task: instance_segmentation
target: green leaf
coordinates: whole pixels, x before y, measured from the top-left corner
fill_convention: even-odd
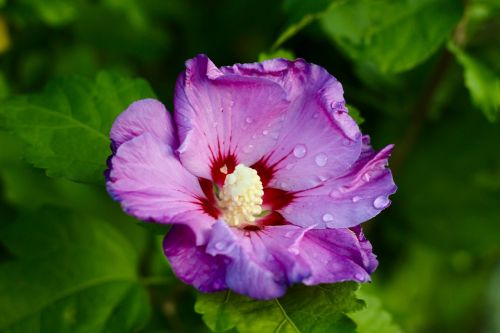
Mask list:
[[[98,220],[86,218],[83,214],[72,215],[63,210],[48,209],[31,213],[23,213],[16,221],[0,223],[0,243],[11,252],[14,259],[0,262],[0,331],[5,332],[132,332],[142,327],[149,316],[149,305],[146,291],[141,287],[137,274],[137,265],[139,254],[124,236],[108,224]]]
[[[287,50],[283,49],[278,49],[278,50],[267,53],[263,53],[265,52],[259,54],[258,61],[261,62],[266,60],[278,58],[282,58],[290,60],[294,60],[296,58],[292,51]]]
[[[358,310],[363,307],[364,303],[356,298],[354,293],[357,288],[357,284],[351,282],[328,285],[322,285],[314,287],[298,286],[291,288],[283,298],[266,301],[259,301],[235,294],[230,291],[212,294],[199,294],[195,308],[196,312],[202,314],[204,322],[215,332],[222,332],[235,328],[240,333],[253,332],[260,332],[264,333],[271,332],[355,332],[355,326],[345,313]]]
[[[273,45],[272,49],[276,49],[308,25],[316,20],[321,18],[328,11],[335,7],[337,3],[342,3],[342,0],[312,0],[308,1],[294,0],[285,0],[283,6],[285,10],[290,16],[289,22],[287,27],[279,36]]]
[[[103,172],[106,168],[106,159],[109,155],[109,131],[114,120],[132,101],[155,96],[148,84],[143,80],[126,78],[114,73],[100,72],[95,81],[78,77],[59,79],[50,83],[42,94],[11,98],[0,106],[0,126],[22,139],[28,145],[25,153],[27,160],[35,166],[47,170],[48,176],[61,177],[80,182],[99,183],[103,181]]]
[[[357,326],[357,333],[402,333],[401,328],[394,322],[391,314],[383,308],[381,300],[365,290],[364,286],[358,291],[357,295],[363,299],[366,303],[366,307],[359,311],[353,313],[348,316],[353,319]]]
[[[500,76],[496,75],[494,71],[486,66],[478,60],[470,56],[455,44],[450,42],[448,45],[449,50],[455,55],[457,60],[462,66],[464,70],[464,76],[465,84],[469,91],[474,105],[480,109],[490,121],[495,121],[500,109]]]
[[[349,112],[349,115],[355,120],[358,125],[361,125],[365,120],[362,116],[359,110],[355,107],[351,105],[347,105],[347,108]]]
[[[341,3],[323,17],[322,22],[325,31],[348,56],[357,61],[372,63],[383,72],[399,72],[411,69],[431,56],[447,40],[462,14],[462,5],[460,1],[452,0],[422,0],[418,1],[410,0],[395,1],[389,0],[352,0]]]
[[[45,23],[52,26],[59,26],[64,25],[71,22],[75,20],[78,14],[76,3],[72,1],[62,0],[48,0],[44,1],[34,0],[21,0],[20,3],[24,6],[30,10]]]

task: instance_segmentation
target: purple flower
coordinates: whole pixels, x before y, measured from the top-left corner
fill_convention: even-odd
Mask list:
[[[117,118],[111,131],[113,154],[110,159],[107,180],[108,191],[122,206],[126,212],[144,221],[174,224],[164,241],[164,252],[179,278],[206,293],[228,289],[259,299],[281,297],[292,283],[311,285],[352,280],[365,283],[378,264],[370,244],[364,237],[359,224],[373,217],[390,204],[388,196],[396,191],[390,170],[386,168],[392,145],[376,153],[347,112],[341,84],[324,69],[303,60],[290,61],[282,59],[218,68],[203,54],[187,61],[186,70],[178,79],[175,94],[175,117],[174,121],[160,102],[150,99],[135,102]]]

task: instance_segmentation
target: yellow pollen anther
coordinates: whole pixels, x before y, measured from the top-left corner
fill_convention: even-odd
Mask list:
[[[243,227],[247,225],[254,225],[257,217],[262,211],[262,198],[264,193],[262,184],[256,170],[239,163],[236,167],[233,173],[227,175],[225,179],[224,185],[220,194],[220,207],[222,208],[224,220],[231,226],[236,226]]]

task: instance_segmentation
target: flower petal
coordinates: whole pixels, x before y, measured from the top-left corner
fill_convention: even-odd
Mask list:
[[[110,134],[114,150],[118,149],[120,145],[144,133],[148,133],[160,141],[174,148],[177,146],[175,132],[171,116],[162,103],[153,99],[144,99],[132,103],[123,113],[118,116],[113,125]]]
[[[365,282],[370,281],[370,275],[376,268],[378,264],[375,256],[372,252],[371,244],[366,240],[360,228],[351,230],[347,228],[339,229],[325,229],[321,230],[315,229],[308,231],[300,244],[300,251],[299,255],[301,259],[309,268],[311,275],[304,279],[303,283],[307,285],[314,285],[324,283],[332,283],[344,281],[350,281]]]
[[[196,246],[193,232],[190,228],[181,225],[177,226],[173,226],[164,239],[163,246],[165,255],[168,259],[173,270],[178,277],[183,281],[194,286],[201,291],[206,292],[213,292],[222,290],[227,288],[225,281],[226,269],[225,258],[221,256],[214,256],[210,255],[205,252],[205,246]]]
[[[213,227],[211,236],[206,248],[207,253],[216,256],[223,256],[228,258],[226,276],[226,283],[229,288],[239,293],[258,299],[269,299],[282,296],[290,285],[301,282],[310,285],[322,283],[331,283],[349,280],[365,282],[370,280],[369,274],[377,267],[377,262],[371,250],[371,246],[364,237],[360,228],[354,230],[346,229],[330,229],[320,230],[289,225],[266,227],[258,231],[247,231],[228,227],[223,221],[218,221]]]
[[[230,289],[242,294],[258,299],[269,299],[282,296],[291,283],[300,281],[309,273],[294,269],[294,255],[287,249],[293,247],[296,240],[300,238],[306,229],[302,229],[292,226],[280,226],[276,234],[258,231],[247,231],[230,227],[222,221],[218,221],[213,227],[212,233],[207,246],[207,253],[214,255],[221,255],[230,259],[227,268],[226,283]],[[284,237],[287,231],[293,232],[293,237]]]
[[[308,63],[301,59],[294,62],[282,59],[275,59],[260,63],[235,65],[231,67],[222,67],[222,72],[262,78],[278,83],[287,93],[287,98],[291,101],[283,126],[283,130],[276,144],[264,159],[274,175],[270,182],[269,186],[286,190],[301,190],[310,188],[331,177],[340,176],[357,160],[361,150],[361,134],[358,127],[354,121],[348,114],[343,96],[343,89],[340,83],[324,69],[319,66]]]
[[[285,92],[279,85],[269,80],[246,77],[239,75],[224,75],[206,56],[200,55],[186,62],[186,72],[180,76],[177,83],[175,98],[175,118],[178,130],[180,145],[178,150],[182,164],[196,176],[212,179],[211,167],[217,160],[234,154],[237,162],[250,166],[267,153],[274,144],[281,127],[288,104]]]
[[[386,166],[393,147],[391,144],[376,154],[370,149],[365,149],[360,158],[346,175],[338,178],[331,179],[314,188],[294,193],[294,198],[290,204],[279,210],[286,220],[298,226],[305,227],[315,225],[316,228],[343,228],[355,226],[379,214],[382,210],[390,205],[389,195],[395,193],[396,189],[391,172]]]
[[[122,144],[111,159],[111,168],[107,185],[108,191],[117,201],[121,202],[122,208],[128,213],[142,220],[163,223],[181,223],[189,225],[196,232],[197,242],[202,242],[204,234],[215,220],[204,212],[201,202],[204,196],[197,178],[188,172],[174,155],[170,147],[151,134],[145,133]]]

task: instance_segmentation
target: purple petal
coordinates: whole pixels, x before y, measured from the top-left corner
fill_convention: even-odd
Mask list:
[[[300,190],[310,188],[329,178],[343,174],[358,158],[361,148],[361,134],[358,127],[352,118],[348,115],[343,96],[343,90],[341,84],[323,68],[300,59],[293,62],[282,59],[274,59],[262,63],[235,65],[231,67],[223,67],[221,72],[268,79],[277,83],[287,92],[287,96],[291,103],[288,109],[282,132],[277,144],[266,158],[267,164],[273,168],[274,177],[268,185],[285,190]]]
[[[225,281],[226,270],[225,258],[221,256],[214,256],[210,255],[205,252],[205,246],[196,246],[194,234],[190,228],[183,226],[173,226],[165,238],[163,244],[164,252],[169,261],[173,271],[183,281],[194,286],[201,291],[206,292],[213,292],[222,290],[227,288]]]
[[[352,281],[365,282],[370,281],[370,275],[376,268],[378,264],[375,256],[372,252],[371,244],[366,240],[360,228],[353,230],[345,228],[343,229],[325,229],[321,230],[315,229],[309,231],[303,239],[300,245],[300,257],[303,261],[310,269],[311,275],[302,281],[304,284],[313,285],[324,283],[331,283],[345,281]]]
[[[144,99],[132,103],[115,121],[112,127],[110,134],[111,139],[114,144],[115,150],[122,144],[144,133],[148,133],[160,141],[172,147],[176,147],[176,136],[171,116],[161,102],[153,99]]]
[[[282,296],[290,285],[301,282],[310,285],[322,283],[331,283],[349,280],[365,282],[370,280],[369,274],[375,269],[377,262],[371,251],[371,246],[364,238],[359,228],[356,232],[348,229],[317,230],[305,229],[291,225],[266,227],[259,231],[247,231],[229,227],[222,221],[218,221],[214,226],[206,249],[207,253],[216,256],[224,256],[228,258],[226,281],[228,287],[237,292],[258,299],[268,299]]]
[[[163,223],[181,223],[188,224],[196,232],[197,240],[202,243],[204,234],[215,220],[205,213],[200,203],[200,198],[204,197],[197,178],[188,172],[174,155],[170,147],[148,132],[125,142],[120,146],[111,160],[112,166],[107,184],[108,191],[116,200],[120,201],[123,208],[126,212],[142,220]]]
[[[230,289],[242,294],[259,299],[268,299],[282,296],[285,292],[287,286],[285,272],[282,271],[280,263],[275,260],[272,254],[268,251],[262,238],[256,237],[256,232],[247,232],[234,228],[230,228],[227,224],[222,221],[218,221],[213,228],[211,237],[207,246],[207,253],[214,255],[223,255],[230,259],[227,268],[226,283]]]
[[[261,158],[275,143],[275,138],[279,133],[288,103],[285,92],[278,84],[265,79],[245,77],[240,75],[225,75],[205,56],[200,55],[188,61],[186,71],[178,80],[176,88],[175,101],[175,119],[177,124],[180,144],[178,151],[183,165],[194,174],[200,177],[211,179],[211,166],[214,160],[234,154],[238,162],[247,165],[251,165]]]
[[[314,225],[318,228],[343,228],[355,226],[374,217],[390,205],[389,195],[395,193],[396,189],[391,172],[386,166],[393,147],[391,144],[376,154],[369,148],[365,147],[361,157],[346,175],[338,178],[330,179],[321,185],[314,188],[296,193],[294,200],[280,211],[287,221],[299,226],[305,227]]]

